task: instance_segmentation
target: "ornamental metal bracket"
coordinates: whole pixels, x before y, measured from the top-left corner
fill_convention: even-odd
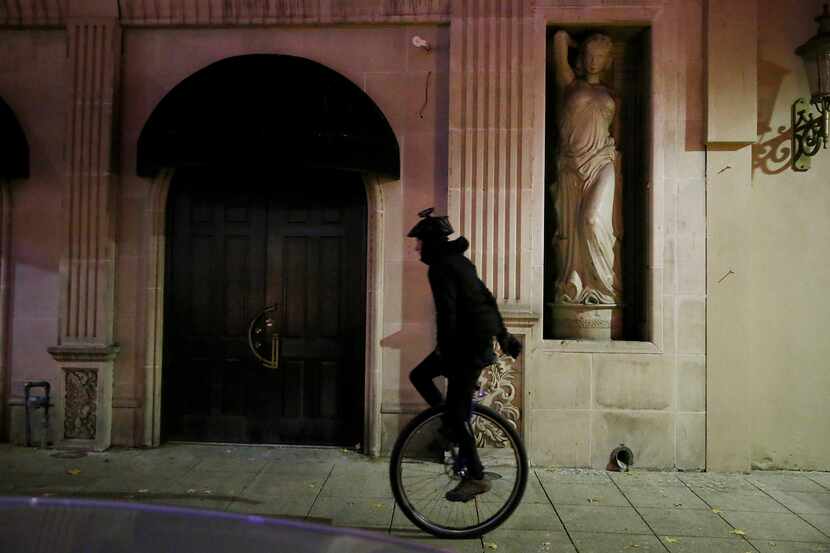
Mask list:
[[[792,139],[793,170],[802,172],[809,170],[811,157],[816,155],[821,147],[827,148],[828,136],[830,129],[830,99],[823,98],[812,103],[818,111],[818,115],[810,109],[811,103],[800,97],[792,105],[792,126],[793,130]]]

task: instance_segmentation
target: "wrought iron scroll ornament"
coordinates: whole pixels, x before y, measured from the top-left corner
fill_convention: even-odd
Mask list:
[[[810,157],[815,156],[821,147],[827,148],[828,135],[830,135],[830,119],[828,115],[830,108],[830,97],[816,99],[812,103],[818,111],[818,116],[810,109],[810,103],[801,98],[794,102],[792,108],[793,134],[792,140],[793,162],[793,169],[797,171],[807,171],[810,167]]]
[[[263,309],[257,316],[253,318],[249,326],[248,339],[249,348],[258,361],[264,366],[268,368],[275,369],[279,368],[280,343],[279,339],[277,319],[277,303]]]

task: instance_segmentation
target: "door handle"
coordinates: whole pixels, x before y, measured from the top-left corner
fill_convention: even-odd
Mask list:
[[[266,365],[270,367],[268,368],[279,369],[279,355],[280,349],[279,347],[280,343],[278,334],[274,333],[272,336],[271,362],[271,365]]]
[[[249,348],[257,360],[264,366],[268,368],[275,369],[279,368],[280,344],[280,338],[277,327],[277,320],[276,316],[277,304],[275,304],[267,307],[251,320],[249,327],[248,338]]]

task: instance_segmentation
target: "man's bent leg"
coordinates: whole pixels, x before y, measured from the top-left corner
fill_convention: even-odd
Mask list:
[[[411,371],[409,376],[410,380],[416,389],[432,408],[443,402],[443,397],[440,391],[434,382],[434,378],[443,374],[443,365],[441,360],[437,353],[434,351],[429,355]]]

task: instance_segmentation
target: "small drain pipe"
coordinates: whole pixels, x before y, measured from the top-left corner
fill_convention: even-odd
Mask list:
[[[634,462],[634,456],[632,450],[621,443],[620,446],[612,450],[606,470],[618,472],[627,472]]]

